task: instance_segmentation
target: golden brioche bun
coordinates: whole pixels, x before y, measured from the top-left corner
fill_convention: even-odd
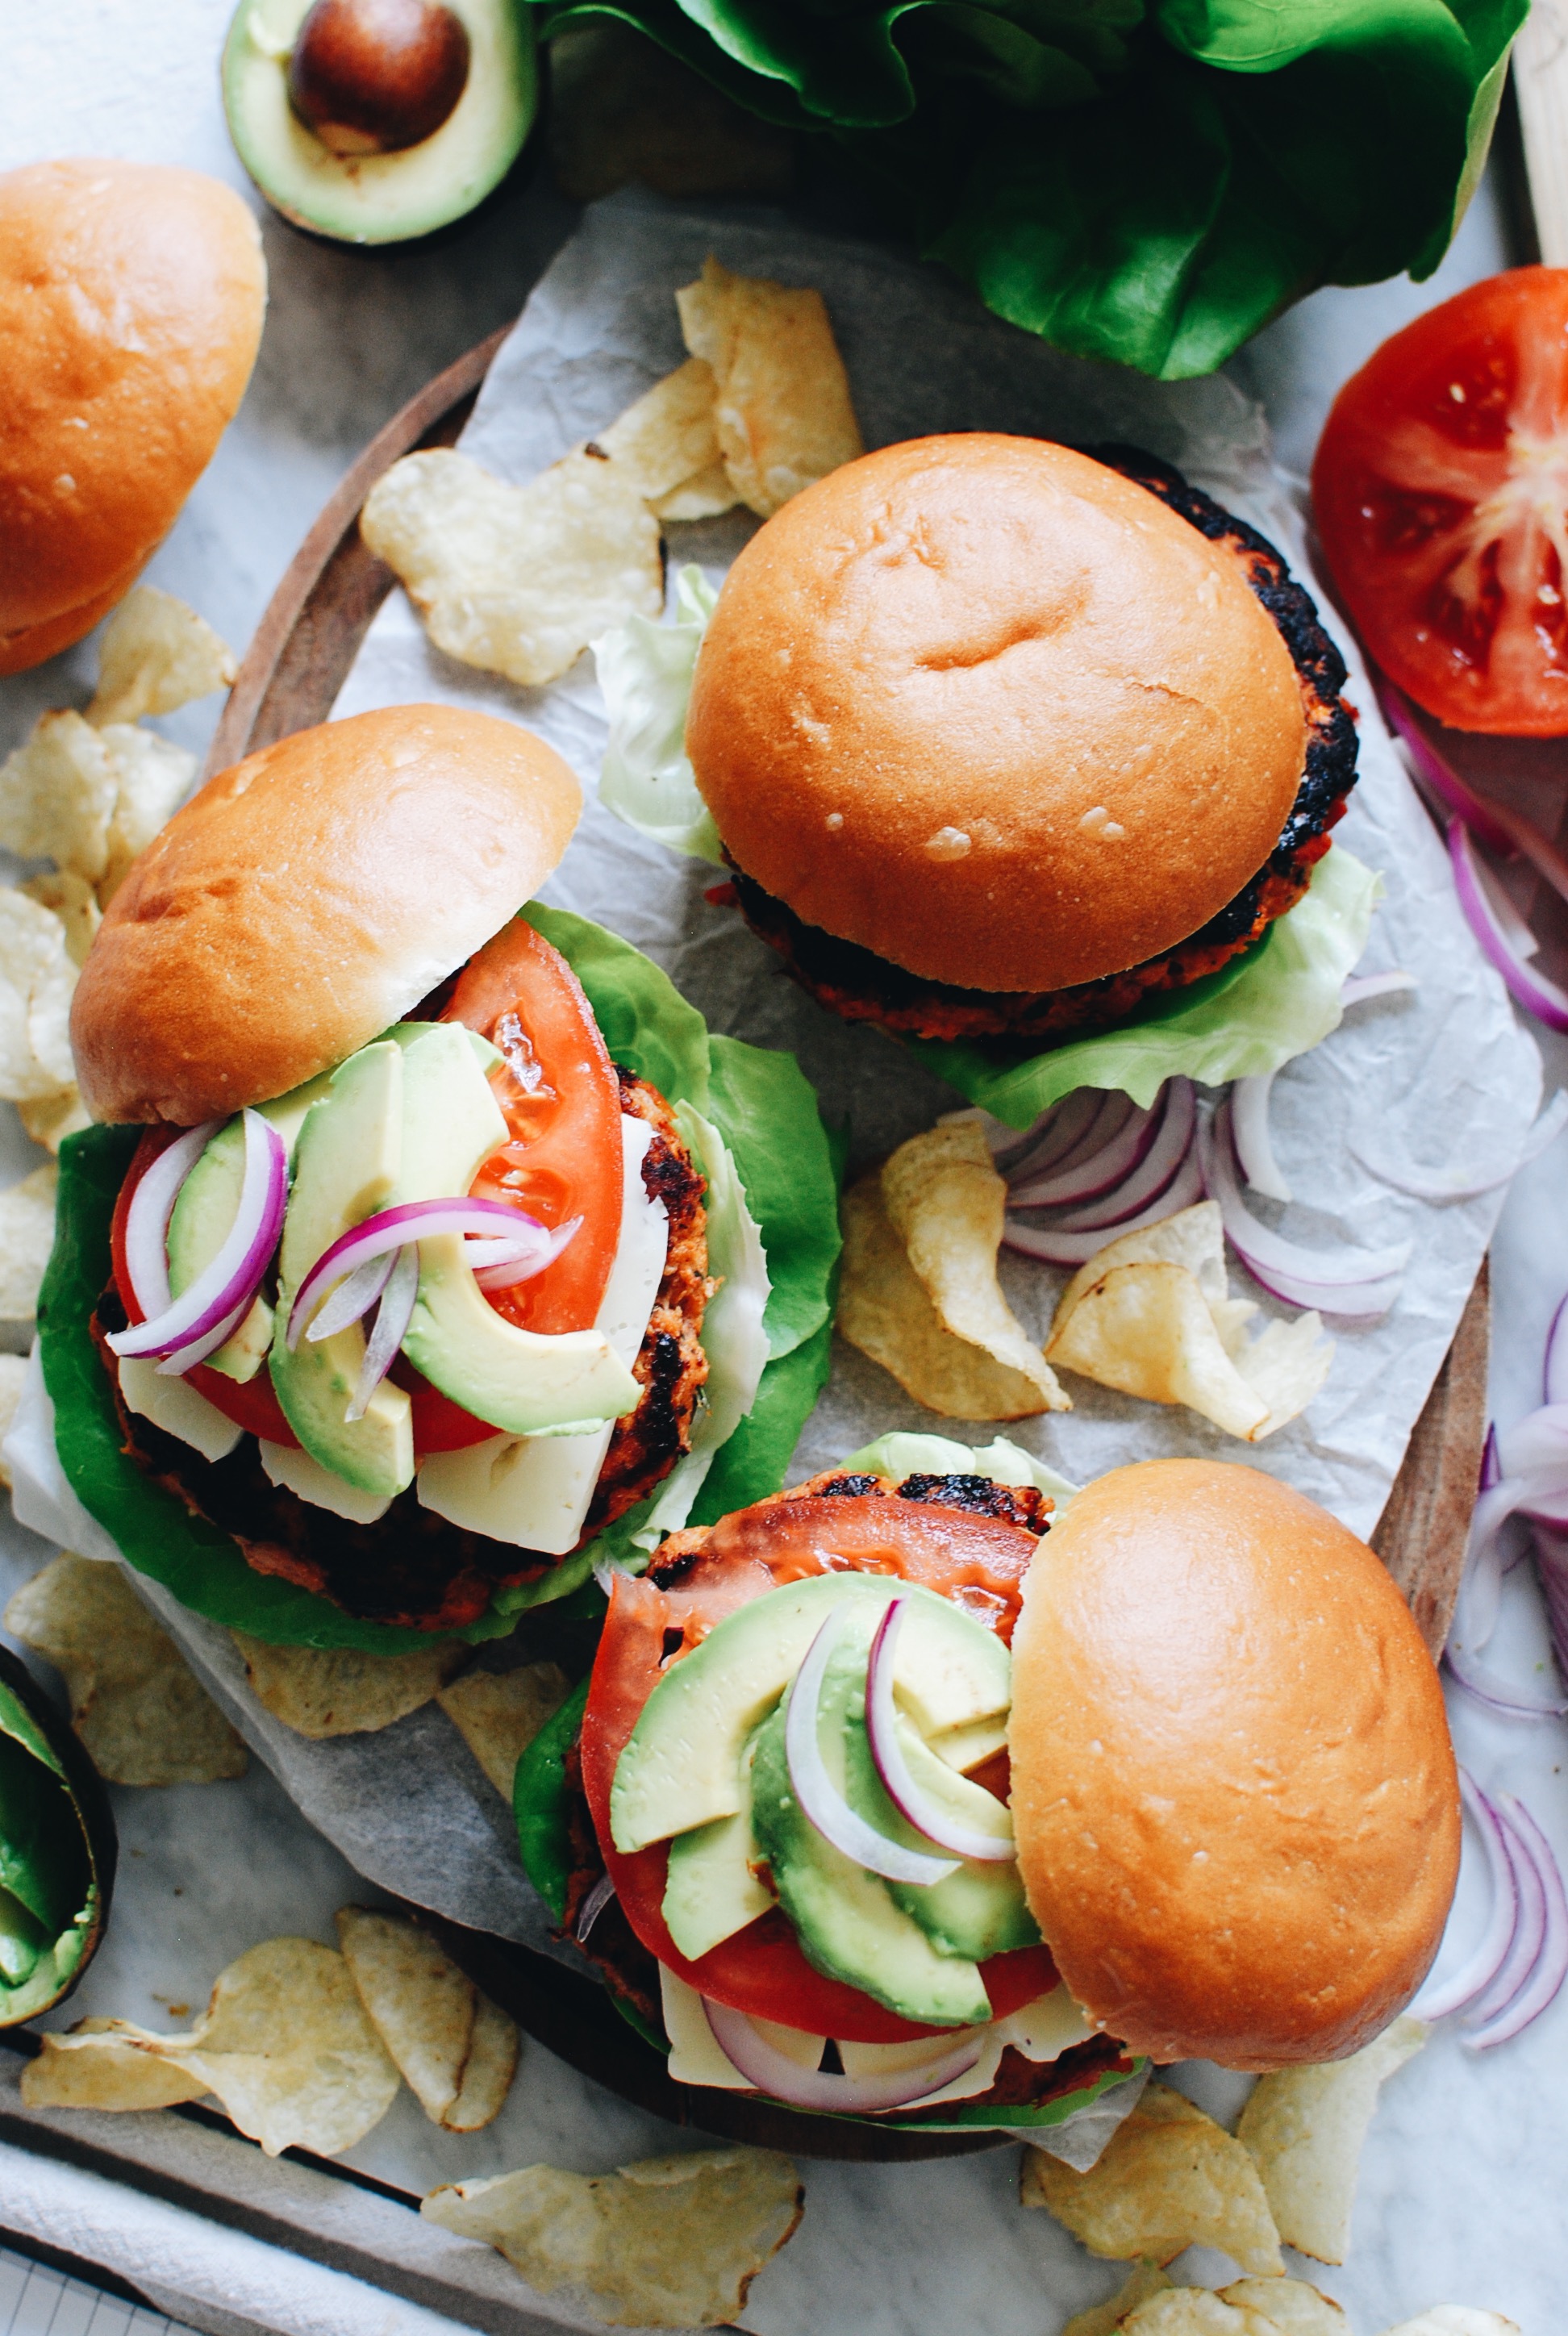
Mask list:
[[[1291,657],[1234,560],[1139,486],[1084,455],[1043,441],[975,433],[901,443],[843,466],[793,499],[752,539],[726,579],[696,666],[687,742],[698,786],[738,867],[808,922],[925,978],[1003,993],[1049,991],[1122,970],[1171,949],[1225,907],[1276,845],[1303,771],[1307,734]]]
[[[0,398],[0,674],[24,670],[81,638],[125,592],[170,527],[240,401],[254,363],[265,309],[266,273],[256,221],[241,199],[219,182],[190,170],[112,161],[78,160],[35,164],[0,175],[0,348],[5,350],[5,393]]]
[[[1250,2071],[1341,2058],[1368,2042],[1414,1993],[1437,1952],[1457,1874],[1461,1825],[1456,1767],[1435,1666],[1392,1580],[1368,1548],[1311,1501],[1256,1470],[1201,1460],[1160,1460],[1118,1469],[1087,1487],[1047,1534],[1031,1568],[1014,1650],[1011,1803],[1029,1903],[1070,1992],[1106,2030],[1162,2063],[1196,2056]]]
[[[73,1000],[71,1035],[81,1091],[95,1120],[190,1124],[281,1095],[344,1058],[409,1012],[506,923],[559,862],[580,815],[581,792],[570,768],[549,745],[509,721],[433,705],[373,711],[290,735],[212,778],[170,822],[116,890],[83,966]]]

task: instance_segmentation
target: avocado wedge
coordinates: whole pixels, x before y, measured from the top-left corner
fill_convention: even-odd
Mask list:
[[[458,20],[468,41],[468,69],[454,107],[427,137],[390,151],[338,152],[301,119],[290,97],[290,63],[312,0],[239,0],[225,44],[222,66],[223,99],[229,131],[243,165],[268,202],[294,225],[334,239],[361,245],[396,243],[426,236],[471,212],[507,175],[527,139],[538,108],[538,79],[532,12],[526,0],[446,0],[446,12]]]
[[[46,2011],[73,1990],[96,1950],[107,1918],[117,1855],[117,1836],[107,1794],[94,1768],[68,1725],[15,1657],[0,1646],[0,2027],[14,2025]]]

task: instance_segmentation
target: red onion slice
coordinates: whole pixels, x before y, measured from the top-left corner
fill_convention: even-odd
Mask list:
[[[1056,1214],[1052,1229],[1062,1232],[1103,1230],[1109,1235],[1163,1198],[1172,1184],[1191,1151],[1196,1130],[1197,1112],[1194,1090],[1185,1078],[1170,1082],[1168,1100],[1162,1113],[1159,1130],[1142,1162],[1105,1197],[1086,1206]]]
[[[1516,1908],[1507,1951],[1491,1982],[1465,2008],[1462,2024],[1466,2028],[1480,2029],[1512,2004],[1534,1967],[1544,1940],[1546,1922],[1544,1882],[1534,1859],[1500,1796],[1493,1807],[1503,1827],[1505,1848],[1512,1866]]]
[[[1271,1089],[1276,1071],[1236,1079],[1232,1089],[1232,1124],[1236,1154],[1248,1186],[1281,1202],[1290,1202],[1294,1196],[1277,1163],[1271,1143],[1269,1117]]]
[[[1505,1792],[1497,1796],[1498,1813],[1535,1869],[1544,1901],[1544,1930],[1539,1959],[1523,1988],[1491,2020],[1461,2039],[1474,2052],[1490,2049],[1518,2035],[1551,2005],[1568,1977],[1568,1903],[1560,1869],[1552,1847],[1533,1815],[1515,1796]]]
[[[1338,1287],[1343,1290],[1381,1281],[1402,1272],[1408,1264],[1414,1245],[1408,1241],[1378,1251],[1348,1247],[1338,1252],[1307,1250],[1282,1239],[1254,1218],[1244,1204],[1235,1163],[1228,1096],[1219,1104],[1210,1126],[1199,1129],[1199,1146],[1206,1188],[1220,1207],[1226,1234],[1245,1265],[1322,1289]]]
[[[1414,1197],[1437,1204],[1471,1199],[1509,1183],[1526,1165],[1541,1154],[1568,1124],[1568,1091],[1559,1090],[1531,1128],[1519,1152],[1506,1165],[1465,1181],[1425,1176],[1416,1168],[1391,1168],[1375,1155],[1352,1144],[1349,1147],[1354,1157],[1382,1183]]]
[[[287,1153],[281,1135],[258,1113],[248,1108],[243,1114],[246,1163],[234,1222],[216,1255],[183,1294],[148,1320],[109,1337],[111,1348],[120,1356],[170,1358],[189,1352],[190,1362],[200,1358],[190,1351],[221,1326],[225,1337],[248,1307],[275,1249],[282,1225],[287,1183]],[[212,1351],[219,1338],[203,1351]]]
[[[1491,1908],[1483,1932],[1459,1970],[1448,1981],[1437,1984],[1429,1981],[1408,2008],[1417,2018],[1434,2021],[1466,2008],[1493,1981],[1508,1953],[1517,1920],[1518,1896],[1507,1835],[1496,1809],[1461,1765],[1458,1773],[1461,1796],[1481,1837],[1486,1859]]]
[[[181,1135],[158,1156],[139,1183],[128,1212],[125,1231],[126,1266],[133,1294],[144,1320],[163,1314],[170,1303],[167,1260],[167,1234],[175,1204],[186,1177],[222,1122],[214,1119]]]
[[[1352,1322],[1376,1320],[1388,1312],[1397,1300],[1403,1286],[1402,1277],[1395,1276],[1360,1283],[1339,1284],[1313,1282],[1245,1260],[1250,1276],[1263,1289],[1285,1304],[1333,1316],[1338,1319]]]
[[[818,1740],[821,1698],[827,1669],[851,1613],[846,1605],[836,1606],[815,1636],[790,1690],[785,1722],[785,1753],[791,1780],[803,1815],[819,1834],[852,1862],[886,1879],[918,1886],[930,1886],[958,1871],[957,1861],[932,1857],[908,1849],[881,1835],[851,1808],[829,1776]]]
[[[616,1884],[607,1871],[597,1879],[585,1898],[579,1910],[573,1934],[579,1944],[586,1942],[600,1914],[617,1894]]]
[[[393,1271],[398,1251],[389,1251],[382,1257],[367,1260],[336,1287],[309,1326],[305,1337],[312,1343],[321,1342],[360,1319],[379,1299]]]
[[[1520,813],[1476,792],[1439,752],[1416,719],[1408,700],[1391,683],[1380,682],[1378,691],[1387,720],[1402,740],[1425,787],[1486,847],[1506,857],[1517,853],[1528,859],[1555,892],[1568,901],[1568,861],[1544,832]]]
[[[1133,1219],[1116,1223],[1114,1228],[1078,1231],[1035,1227],[1012,1215],[1006,1219],[1004,1241],[1013,1251],[1055,1264],[1076,1266],[1087,1262],[1112,1241],[1150,1228],[1203,1199],[1203,1180],[1196,1159],[1190,1153],[1162,1196]]]
[[[475,1279],[481,1290],[489,1290],[512,1287],[538,1275],[562,1252],[582,1225],[584,1218],[580,1215],[565,1221],[548,1235],[543,1243],[518,1254],[516,1243],[471,1244],[471,1260],[475,1267]],[[513,1258],[487,1265],[472,1257],[472,1251],[480,1247],[511,1250]]]
[[[1022,1136],[1000,1137],[994,1145],[994,1160],[999,1171],[1005,1174],[1037,1173],[1058,1163],[1079,1141],[1107,1099],[1103,1091],[1081,1087],[1047,1109]]]
[[[1533,969],[1487,888],[1468,831],[1457,816],[1449,822],[1447,842],[1459,904],[1478,942],[1518,1003],[1549,1027],[1568,1031],[1568,993]]]
[[[365,1349],[355,1393],[344,1414],[346,1423],[362,1419],[377,1387],[388,1372],[406,1334],[418,1291],[420,1268],[417,1246],[411,1241],[397,1251]]]
[[[1125,1096],[1118,1099],[1127,1106],[1114,1132],[1085,1151],[1080,1147],[1050,1173],[1024,1176],[1016,1173],[1009,1180],[1011,1202],[1019,1207],[1064,1207],[1092,1201],[1115,1189],[1136,1168],[1154,1142],[1164,1114],[1165,1089],[1148,1110],[1135,1109]]]
[[[967,2030],[959,2043],[913,2069],[860,2078],[805,2069],[762,2036],[747,2014],[704,1997],[703,2007],[714,2038],[738,2074],[757,2090],[791,2106],[814,2111],[853,2115],[913,2105],[971,2070],[985,2049],[984,2030]]]
[[[495,1236],[504,1231],[521,1251],[530,1245],[542,1254],[551,1238],[542,1224],[506,1203],[460,1196],[401,1204],[377,1212],[332,1243],[313,1266],[299,1287],[290,1314],[287,1341],[291,1352],[328,1285],[373,1260],[424,1239],[455,1233]]]
[[[1568,1296],[1559,1303],[1549,1329],[1544,1361],[1544,1400],[1549,1404],[1568,1402]]]
[[[1384,996],[1415,992],[1419,987],[1415,978],[1404,970],[1391,970],[1379,974],[1349,977],[1341,986],[1340,1003],[1342,1010]]]
[[[965,1825],[930,1799],[913,1778],[897,1733],[894,1681],[896,1643],[909,1601],[896,1597],[888,1606],[873,1638],[867,1673],[866,1723],[872,1757],[884,1789],[903,1817],[928,1840],[962,1858],[988,1863],[1011,1863],[1017,1852],[1009,1818],[1005,1835],[987,1834]],[[999,1814],[1006,1817],[1001,1803],[996,1804]]]

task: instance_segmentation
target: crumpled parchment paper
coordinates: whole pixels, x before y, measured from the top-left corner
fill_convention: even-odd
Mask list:
[[[1345,650],[1361,728],[1360,782],[1339,835],[1388,882],[1363,969],[1407,968],[1419,990],[1354,1009],[1323,1046],[1286,1067],[1273,1090],[1275,1148],[1300,1202],[1254,1206],[1303,1243],[1416,1241],[1415,1256],[1397,1307],[1370,1329],[1329,1326],[1339,1346],[1329,1383],[1305,1416],[1260,1447],[1239,1445],[1192,1414],[1138,1403],[1073,1377],[1076,1409],[1007,1431],[1078,1482],[1134,1458],[1187,1453],[1244,1462],[1288,1479],[1366,1535],[1375,1525],[1490,1238],[1502,1192],[1437,1208],[1388,1191],[1350,1158],[1346,1138],[1359,1133],[1381,1157],[1463,1173],[1508,1163],[1540,1102],[1540,1058],[1459,916],[1441,842],[1395,758],[1351,642],[1320,593],[1323,617]],[[1262,414],[1222,377],[1166,385],[1073,360],[993,319],[940,276],[878,249],[756,213],[696,212],[628,193],[595,206],[545,276],[492,367],[461,443],[467,454],[517,483],[605,424],[684,357],[673,296],[713,250],[731,268],[820,287],[832,312],[868,447],[925,433],[986,427],[1088,443],[1129,440],[1165,457],[1273,539],[1306,575],[1300,514],[1288,481],[1271,465]],[[227,1636],[140,1584],[231,1717],[310,1819],[368,1876],[453,1918],[548,1949],[548,1917],[518,1871],[508,1815],[434,1706],[373,1737],[305,1743],[258,1708]],[[792,985],[734,912],[706,903],[714,870],[652,845],[593,802],[545,898],[609,924],[657,959],[716,1028],[796,1052],[832,1119],[849,1120],[855,1164],[880,1155],[959,1100],[890,1039],[831,1018]],[[544,690],[522,690],[452,662],[429,647],[402,591],[394,591],[372,626],[335,712],[436,698],[517,719],[552,741],[592,792],[606,734],[591,657]],[[794,1474],[803,1476],[891,1427],[965,1433],[920,1411],[879,1368],[840,1343],[833,1379],[803,1436]],[[669,569],[696,559],[716,580],[756,522],[733,516],[669,531]],[[1020,1319],[1043,1337],[1065,1274],[1008,1258],[1002,1279]],[[1232,1261],[1232,1291],[1284,1314]]]

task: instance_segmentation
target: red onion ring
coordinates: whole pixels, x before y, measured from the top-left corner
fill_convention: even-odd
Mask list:
[[[493,1235],[506,1226],[520,1249],[542,1254],[552,1238],[541,1224],[507,1203],[457,1196],[402,1204],[376,1212],[328,1246],[301,1282],[290,1313],[287,1341],[291,1352],[327,1285],[373,1259],[423,1239],[454,1233]]]
[[[1348,1247],[1339,1253],[1307,1250],[1286,1241],[1256,1220],[1245,1206],[1235,1165],[1228,1096],[1218,1105],[1210,1126],[1200,1128],[1198,1140],[1205,1185],[1220,1208],[1227,1236],[1244,1264],[1256,1274],[1259,1270],[1321,1290],[1336,1289],[1345,1297],[1404,1272],[1414,1248],[1410,1241],[1377,1251]]]
[[[1543,1938],[1538,1960],[1522,1989],[1485,2023],[1461,2039],[1468,2049],[1480,2052],[1516,2037],[1551,2005],[1568,1977],[1568,1904],[1560,1867],[1549,1842],[1528,1808],[1511,1792],[1497,1796],[1497,1812],[1527,1859],[1534,1864],[1543,1892],[1544,1913]]]
[[[1080,1146],[1051,1173],[1009,1177],[1010,1195],[1015,1207],[1066,1207],[1096,1200],[1115,1189],[1139,1164],[1155,1139],[1164,1114],[1166,1089],[1163,1088],[1149,1110],[1137,1110],[1123,1096],[1128,1109],[1113,1134],[1085,1153]]]
[[[1110,1234],[1160,1200],[1170,1188],[1192,1150],[1197,1122],[1196,1097],[1190,1081],[1174,1079],[1163,1103],[1158,1131],[1141,1163],[1102,1198],[1086,1206],[1055,1214],[1051,1230],[1065,1232],[1101,1231]]]
[[[1568,1091],[1559,1090],[1534,1124],[1517,1154],[1504,1167],[1463,1183],[1435,1177],[1424,1177],[1417,1169],[1388,1167],[1380,1159],[1353,1144],[1349,1147],[1354,1157],[1381,1182],[1413,1197],[1438,1204],[1471,1199],[1506,1183],[1549,1146],[1568,1122]]]
[[[470,1255],[478,1286],[486,1291],[512,1287],[539,1274],[561,1253],[585,1222],[580,1214],[561,1222],[537,1251],[516,1255],[516,1244],[509,1242],[471,1243]],[[486,1265],[472,1253],[481,1247],[497,1251],[498,1261]],[[514,1253],[511,1261],[506,1260],[500,1253],[509,1250]]]
[[[1568,1402],[1568,1297],[1564,1297],[1555,1311],[1548,1333],[1544,1361],[1544,1400],[1549,1404]]]
[[[1415,2017],[1434,2021],[1463,2010],[1490,1986],[1507,1956],[1517,1917],[1517,1886],[1505,1829],[1495,1807],[1461,1765],[1457,1776],[1465,1806],[1480,1834],[1486,1859],[1491,1898],[1490,1911],[1483,1932],[1459,1970],[1441,1984],[1427,1983],[1409,2007]]]
[[[1340,1003],[1342,1010],[1383,996],[1415,992],[1419,986],[1414,977],[1403,970],[1391,970],[1379,974],[1349,977],[1341,986]]]
[[[1144,1231],[1203,1199],[1203,1175],[1195,1159],[1190,1153],[1163,1195],[1133,1219],[1117,1223],[1108,1236],[1105,1229],[1079,1231],[1030,1226],[1010,1215],[1005,1221],[1004,1242],[1011,1250],[1054,1264],[1074,1267],[1086,1262],[1106,1246],[1108,1240]]]
[[[1269,1118],[1271,1095],[1276,1069],[1266,1073],[1236,1079],[1232,1088],[1232,1128],[1237,1159],[1247,1184],[1266,1196],[1288,1203],[1294,1196],[1277,1163],[1271,1143]]]
[[[1485,847],[1505,856],[1518,854],[1527,858],[1559,896],[1568,901],[1568,859],[1525,817],[1476,792],[1438,751],[1416,719],[1409,701],[1394,685],[1379,679],[1378,694],[1385,717],[1405,745],[1420,781]]]
[[[1009,1818],[1006,1836],[985,1834],[957,1820],[931,1801],[912,1776],[897,1734],[894,1681],[896,1643],[909,1601],[898,1596],[890,1602],[874,1634],[868,1665],[866,1696],[866,1725],[872,1758],[884,1789],[905,1820],[927,1839],[960,1858],[988,1863],[1012,1863],[1017,1853]]]
[[[597,1879],[585,1898],[579,1910],[573,1934],[579,1944],[586,1942],[601,1913],[617,1895],[616,1884],[607,1871]]]
[[[158,1357],[171,1376],[189,1368],[222,1343],[249,1308],[281,1231],[287,1186],[287,1150],[279,1132],[254,1110],[244,1112],[245,1165],[234,1222],[214,1258],[181,1296],[140,1324],[109,1336],[108,1343],[116,1354],[129,1358]],[[162,1207],[162,1192],[147,1213],[151,1223]],[[173,1199],[163,1219],[165,1238]]]
[[[789,2105],[811,2110],[853,2115],[913,2105],[956,2080],[977,2064],[985,2048],[983,2031],[968,2030],[959,2043],[919,2068],[884,2076],[857,2078],[803,2068],[764,2038],[746,2014],[704,1997],[703,2007],[715,2039],[735,2070],[755,2089]]]
[[[187,1175],[222,1122],[214,1119],[182,1134],[156,1158],[138,1184],[128,1212],[125,1231],[126,1266],[132,1291],[144,1320],[164,1313],[170,1302],[167,1260],[167,1234],[173,1210]]]
[[[407,1332],[418,1291],[420,1267],[417,1246],[411,1242],[397,1251],[365,1348],[355,1393],[344,1414],[346,1423],[362,1419],[375,1391],[387,1374]]]
[[[1001,1136],[993,1149],[996,1164],[1004,1174],[1040,1173],[1060,1162],[1078,1142],[1107,1100],[1105,1091],[1081,1087],[1051,1106],[1021,1135]]]
[[[1513,2003],[1536,1963],[1544,1941],[1546,1923],[1545,1893],[1543,1877],[1535,1860],[1499,1798],[1494,1811],[1501,1824],[1514,1884],[1515,1910],[1506,1952],[1490,1983],[1465,2007],[1462,2025],[1479,2029]]]
[[[318,1311],[306,1333],[308,1343],[320,1343],[358,1320],[379,1299],[391,1275],[400,1251],[389,1250],[384,1256],[368,1260],[341,1281]]]
[[[1457,815],[1449,821],[1447,833],[1450,860],[1460,906],[1478,942],[1519,1005],[1551,1028],[1568,1031],[1568,994],[1543,975],[1534,972],[1488,891],[1467,828]]]
[[[850,1807],[829,1776],[818,1740],[821,1696],[827,1669],[844,1627],[852,1619],[848,1606],[836,1606],[816,1633],[790,1689],[785,1719],[785,1755],[791,1780],[803,1814],[820,1835],[850,1861],[881,1877],[917,1887],[932,1885],[958,1870],[957,1860],[932,1857],[906,1848],[878,1832]]]

